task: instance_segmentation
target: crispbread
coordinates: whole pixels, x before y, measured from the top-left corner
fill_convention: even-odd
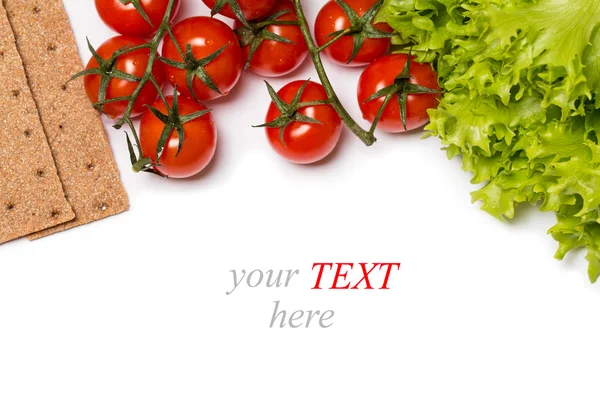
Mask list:
[[[65,197],[55,166],[49,146],[40,121],[36,106],[28,86],[25,73],[4,8],[0,4],[0,244],[71,220],[75,215]]]
[[[69,22],[61,0],[3,0],[15,35],[18,49],[23,59],[28,79],[56,164],[67,198],[73,208],[76,217],[73,221],[30,236],[35,239],[128,210],[129,204],[106,135],[98,114],[91,106],[85,92],[82,79],[67,83],[71,77],[82,69],[81,61]]]

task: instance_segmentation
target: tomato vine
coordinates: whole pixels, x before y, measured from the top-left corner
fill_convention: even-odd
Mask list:
[[[307,43],[312,60],[320,80],[326,91],[329,98],[330,104],[336,111],[344,123],[358,138],[362,140],[365,145],[370,146],[376,142],[375,136],[370,132],[363,129],[350,115],[342,104],[333,87],[321,59],[321,53],[324,49],[317,46],[311,32],[300,0],[293,0],[294,7],[296,12],[300,28]],[[338,38],[332,38],[333,42]]]
[[[164,16],[155,34],[145,44],[118,49],[110,58],[103,60],[88,42],[89,48],[100,67],[83,71],[75,75],[72,79],[93,74],[102,76],[97,102],[93,106],[101,113],[105,105],[113,102],[127,101],[127,109],[114,125],[114,129],[122,129],[126,124],[131,133],[127,135],[127,142],[134,171],[156,172],[148,157],[141,150],[140,140],[132,120],[132,114],[135,103],[146,84],[154,85],[163,101],[165,97],[159,84],[153,77],[152,72],[156,61],[169,63],[158,55],[159,46],[167,34],[177,44],[171,28],[172,17],[177,0],[169,0]],[[370,130],[363,129],[348,112],[340,100],[329,78],[321,58],[321,53],[329,46],[344,36],[354,36],[355,46],[352,56],[355,56],[362,42],[367,38],[376,38],[391,37],[388,33],[378,31],[370,25],[376,13],[383,4],[381,0],[362,18],[358,17],[343,0],[336,0],[348,15],[354,27],[338,32],[323,46],[317,45],[310,31],[301,0],[291,0],[297,17],[297,23],[307,44],[312,61],[328,98],[326,102],[334,109],[348,129],[368,147],[376,142],[373,126]],[[262,22],[252,23],[245,20],[237,0],[221,0],[216,2],[211,14],[215,14],[226,5],[229,5],[233,12],[237,16],[244,28],[237,31],[248,35],[242,35],[242,40],[246,40],[254,50],[257,46],[251,34],[258,35],[258,42],[264,39],[283,40],[276,37],[271,37],[263,28],[271,24],[292,24],[286,21],[279,22],[275,20],[286,12],[281,12]],[[117,59],[121,56],[140,49],[148,49],[149,55],[147,66],[142,77],[132,76],[114,68]],[[201,60],[197,60],[192,56],[189,48],[183,49],[176,47],[184,61],[180,64],[170,61],[173,66],[184,67],[189,71],[188,84],[197,76],[210,87],[214,86],[204,71],[203,66],[218,56],[219,52]],[[129,96],[107,99],[106,92],[109,81],[114,78],[138,83],[137,87]],[[131,2],[144,19],[149,20],[138,2],[132,0]],[[172,132],[165,129],[160,141],[163,146]],[[285,128],[287,122],[277,121],[277,126]],[[183,136],[181,136],[179,146],[183,145]],[[157,147],[157,156],[163,150]],[[270,95],[275,92],[270,87]],[[179,135],[180,129],[176,129]]]

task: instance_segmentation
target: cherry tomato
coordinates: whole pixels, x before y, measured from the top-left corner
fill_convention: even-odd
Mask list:
[[[364,42],[360,50],[354,60],[348,63],[353,51],[354,44],[354,40],[353,36],[344,36],[323,51],[332,60],[338,64],[352,66],[359,66],[366,65],[385,54],[389,49],[392,41],[388,38],[377,39],[367,38]],[[344,11],[334,0],[329,0],[320,11],[316,19],[315,26],[315,38],[318,45],[322,46],[332,39],[331,34],[351,27],[351,23]],[[346,3],[361,17],[379,1],[377,0],[346,0]],[[373,26],[379,30],[385,32],[393,32],[393,29],[385,23],[378,23]]]
[[[381,97],[367,102],[367,100],[378,91],[393,84],[396,78],[403,70],[408,59],[407,54],[394,54],[379,58],[364,70],[359,80],[358,87],[358,100],[364,119],[373,122],[386,97]],[[437,108],[439,94],[409,94],[406,103],[406,123],[408,131],[421,127],[429,121],[427,110]],[[387,105],[378,124],[379,129],[389,132],[405,132],[396,93]],[[440,90],[437,81],[437,77],[430,64],[422,64],[412,61],[410,67],[410,83],[435,90]]]
[[[96,9],[104,23],[112,29],[123,35],[130,35],[142,37],[146,37],[151,35],[157,31],[165,15],[170,0],[140,0],[140,5],[152,23],[152,26],[147,22],[135,8],[132,3],[125,4],[120,0],[95,0]],[[171,22],[175,17],[179,8],[180,0],[175,0],[174,7],[171,16]]]
[[[267,15],[268,12],[272,9],[275,4],[276,0],[237,0],[241,10],[246,20],[250,21],[259,19]],[[236,18],[229,5],[225,5],[225,6],[220,13],[221,14],[229,18],[236,19]],[[212,10],[217,0],[201,0]]]
[[[202,116],[184,124],[183,127],[185,134],[183,145],[178,155],[179,139],[176,131],[172,132],[161,156],[159,165],[154,168],[162,174],[171,178],[188,178],[201,172],[211,161],[215,153],[217,142],[217,131],[211,113]],[[156,164],[157,146],[165,125],[148,109],[142,116],[140,127],[140,141],[143,154],[151,159]],[[192,114],[207,109],[204,105],[200,104],[189,98],[182,96],[178,96],[178,111],[180,116]],[[166,115],[168,111],[163,101],[159,99],[152,106]],[[168,95],[167,101],[172,107],[173,97]]]
[[[300,164],[308,164],[322,160],[332,152],[340,139],[342,128],[342,121],[331,105],[318,105],[299,108],[298,113],[316,119],[321,124],[293,121],[285,128],[282,142],[279,128],[266,128],[266,132],[269,143],[276,152],[289,161]],[[314,82],[309,82],[302,94],[300,101],[305,102],[323,100],[328,98],[323,86]],[[303,81],[295,81],[288,84],[278,91],[278,95],[285,102],[290,104],[300,89],[307,82]],[[266,122],[271,122],[282,114],[274,103],[270,104],[266,118]]]
[[[149,56],[149,48],[136,50],[118,57],[114,69],[139,77],[143,77],[148,64]],[[96,51],[102,59],[107,60],[118,50],[124,47],[133,47],[145,43],[142,39],[129,36],[116,36],[103,43]],[[112,78],[109,83],[106,92],[106,100],[111,99],[130,96],[136,89],[139,83],[120,79]],[[136,116],[145,111],[145,104],[152,104],[159,94],[153,84],[146,83],[136,101],[133,108],[132,117]],[[101,82],[101,75],[85,75],[84,80],[86,92],[89,99],[95,104],[98,100],[98,94]],[[118,101],[105,104],[103,108],[104,113],[113,118],[122,117],[128,106],[128,101]],[[152,74],[157,83],[161,86],[165,81],[163,65],[156,61],[153,66]],[[87,70],[99,67],[97,61],[92,57],[86,66]]]
[[[172,27],[173,34],[183,53],[190,44],[195,60],[203,59],[224,48],[218,56],[204,67],[205,70],[221,93],[221,94],[211,89],[195,75],[193,79],[193,89],[197,100],[211,100],[227,95],[237,83],[242,73],[244,64],[244,57],[237,38],[233,30],[223,22],[213,18],[200,16],[186,19]],[[186,70],[166,65],[167,78],[172,85],[176,86],[181,93],[193,97],[188,87]],[[179,62],[183,61],[181,55],[171,37],[167,35],[164,41],[162,52],[164,58]]]
[[[267,39],[263,40],[253,55],[251,60],[249,69],[259,75],[267,77],[277,77],[285,75],[292,72],[300,66],[306,58],[308,54],[308,48],[305,40],[299,27],[291,25],[278,25],[274,24],[266,27],[268,31],[292,42],[291,44]],[[277,21],[298,21],[291,0],[279,0],[275,6],[268,14],[271,15],[284,10],[290,11],[277,19]],[[250,46],[246,45],[243,49],[246,61],[248,59]],[[238,20],[235,25],[236,30],[245,29]]]

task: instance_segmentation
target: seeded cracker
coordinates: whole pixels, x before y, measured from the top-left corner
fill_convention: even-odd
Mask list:
[[[81,79],[67,83],[70,78],[82,69],[82,64],[67,16],[61,0],[3,0],[16,38],[18,48],[24,62],[27,75],[56,164],[67,197],[77,217],[73,221],[30,236],[32,240],[63,230],[104,218],[128,210],[129,204],[106,135],[98,114],[89,103]]]
[[[26,235],[74,219],[74,214],[64,194],[46,137],[43,130],[35,104],[30,91],[22,64],[4,8],[0,4],[0,244]]]

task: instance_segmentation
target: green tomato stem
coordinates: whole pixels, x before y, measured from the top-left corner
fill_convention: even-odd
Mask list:
[[[306,41],[312,60],[322,84],[327,94],[332,106],[338,114],[344,123],[358,138],[362,140],[365,145],[369,146],[375,143],[376,139],[373,134],[363,129],[349,114],[340,101],[329,79],[321,59],[320,54],[321,49],[316,44],[311,34],[303,8],[300,0],[293,0],[294,7],[298,18],[299,26]]]
[[[144,87],[149,82],[152,77],[152,72],[157,56],[159,46],[162,40],[170,28],[170,21],[176,0],[169,0],[169,2],[162,21],[156,33],[150,42],[149,41],[147,46],[150,52],[146,70],[134,92],[130,96],[131,100],[129,101],[128,106],[124,115],[115,126],[116,129],[120,129],[127,121],[130,117],[136,101]]]
[[[349,28],[342,31],[323,45],[322,46],[317,48],[317,51],[320,53],[338,41],[342,38],[351,33],[353,31]]]
[[[149,158],[141,158],[141,159],[132,164],[132,170],[136,173],[138,173],[144,171],[148,166],[152,164],[152,160]]]

